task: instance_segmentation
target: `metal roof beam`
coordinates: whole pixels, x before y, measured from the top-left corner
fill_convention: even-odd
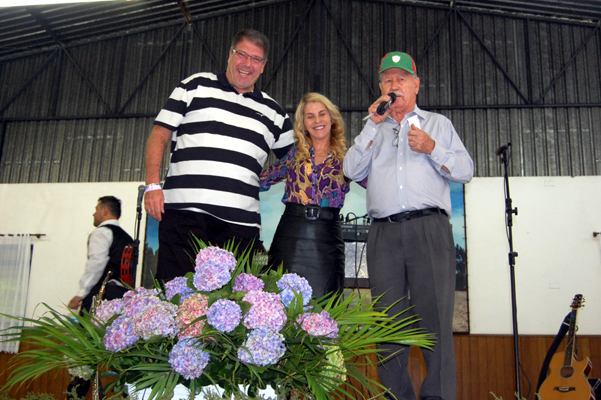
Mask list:
[[[26,88],[28,88],[33,81],[50,63],[59,53],[61,51],[57,49],[51,55],[30,77],[16,92],[8,101],[5,105],[0,108],[0,117],[8,107],[24,92]]]
[[[420,65],[420,63],[426,55],[433,44],[439,35],[446,23],[450,20],[450,16],[452,15],[453,11],[452,7],[446,15],[431,39],[424,49],[423,53],[420,55],[418,55],[416,64]]]
[[[346,48],[352,60],[359,72],[363,81],[374,98],[378,98],[379,97],[375,91],[372,84],[371,85],[369,81],[360,66],[354,54],[339,25],[334,18],[333,14],[331,10],[324,0],[323,3],[331,20],[336,28],[337,32]]]
[[[554,77],[550,83],[545,89],[539,98],[534,103],[538,103],[542,102],[546,94],[552,89],[555,84],[562,76],[569,66],[573,64],[576,58],[584,49],[587,44],[594,36],[599,30],[599,26],[597,26],[585,39],[583,42],[566,63],[559,73]]]
[[[466,25],[468,29],[473,36],[480,44],[485,51],[491,58],[493,62],[502,73],[510,84],[515,90],[518,94],[526,103],[530,103],[530,102],[526,95],[524,95],[517,85],[509,75],[503,66],[502,66],[493,53],[488,47],[463,16],[459,10],[454,10],[460,18],[462,22]]]
[[[186,19],[196,35],[201,42],[204,47],[207,51],[213,62],[219,68],[219,63],[216,58],[214,54],[206,41],[196,26],[193,22],[191,15],[188,11],[184,4],[182,0],[178,0],[178,1]]]
[[[162,52],[133,91],[129,97],[116,114],[122,114],[125,110],[128,105],[143,86],[150,75],[155,69],[165,56],[167,52],[175,42],[183,30],[188,24],[187,22],[182,24],[179,30],[178,30]]]
[[[281,56],[275,66],[272,74],[267,82],[265,86],[265,90],[266,92],[274,78],[277,72],[283,63],[284,58],[286,57],[289,50],[292,44],[296,39],[304,22],[308,17],[310,11],[314,4],[316,0],[311,0],[311,3],[307,7],[304,14],[302,19],[300,19],[300,22],[292,36],[292,37],[287,44]]]
[[[110,107],[109,105],[87,75],[75,60],[67,49],[65,45],[62,41],[45,20],[39,13],[37,10],[31,7],[27,7],[28,11],[40,25],[53,39],[57,43],[59,47],[65,54],[89,87],[103,104],[107,112],[110,112]]]

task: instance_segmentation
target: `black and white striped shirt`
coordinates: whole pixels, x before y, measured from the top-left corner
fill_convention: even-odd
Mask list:
[[[279,159],[284,156],[293,143],[293,134],[291,121],[281,107],[271,98],[257,89],[241,95],[229,84],[225,74],[198,73],[182,81],[175,89],[155,120],[156,124],[173,131],[170,163],[163,189],[165,197],[165,208],[203,212],[230,223],[260,227],[259,184],[259,175],[271,149]]]

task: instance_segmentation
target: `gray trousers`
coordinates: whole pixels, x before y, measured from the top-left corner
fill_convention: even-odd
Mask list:
[[[447,217],[443,215],[432,215],[401,222],[374,222],[370,228],[367,243],[367,261],[369,278],[373,296],[384,294],[378,305],[387,306],[404,297],[391,311],[391,316],[413,305],[412,311],[422,319],[416,325],[436,335],[436,344],[432,350],[422,349],[427,371],[427,375],[421,387],[420,394],[422,399],[431,397],[447,400],[454,400],[456,396],[456,370],[452,329],[455,287],[455,250],[451,227]],[[401,352],[379,368],[380,381],[399,400],[416,400],[416,395],[407,368],[410,348],[397,345],[383,345],[389,354],[404,348]],[[406,298],[410,291],[410,301]]]

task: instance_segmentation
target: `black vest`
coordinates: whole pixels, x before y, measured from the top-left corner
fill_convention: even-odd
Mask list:
[[[113,233],[113,240],[109,250],[109,260],[101,276],[96,284],[92,288],[86,297],[97,295],[103,282],[109,271],[112,271],[111,279],[120,279],[120,270],[123,251],[126,246],[132,244],[133,240],[130,235],[117,225],[108,224],[101,227],[102,228],[109,228]]]

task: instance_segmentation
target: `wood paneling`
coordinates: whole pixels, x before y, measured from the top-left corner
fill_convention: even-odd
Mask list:
[[[491,336],[458,334],[454,336],[457,371],[457,400],[493,399],[492,393],[506,400],[515,399],[516,386],[513,336]],[[520,379],[521,395],[530,400],[535,400],[535,391],[543,362],[549,348],[555,338],[551,336],[521,336],[519,342],[521,372]],[[601,336],[577,336],[577,345],[580,357],[589,357],[593,365],[593,370],[589,378],[601,378]],[[419,348],[411,348],[410,358],[421,359]],[[414,386],[418,392],[421,381],[425,378],[425,372],[420,372],[419,380],[414,380]],[[562,350],[565,346],[565,339],[558,349]]]
[[[67,387],[70,378],[66,369],[55,371],[44,374],[39,378],[19,387],[17,385],[8,391],[8,396],[16,400],[23,398],[27,393],[31,392],[36,394],[41,393],[45,393],[52,394],[57,400],[61,400],[65,398],[63,393]],[[11,361],[15,355],[3,352],[0,352],[0,387],[4,386],[8,379],[9,367],[14,366]],[[20,346],[20,351],[25,351],[31,348],[29,345],[22,343]]]
[[[493,399],[492,393],[506,400],[515,399],[515,377],[513,336],[492,336],[457,334],[455,338],[455,346],[457,369],[457,400],[476,400]],[[522,395],[530,400],[535,400],[534,395],[541,367],[548,349],[554,340],[552,336],[521,336],[519,343],[522,374],[520,378]],[[69,381],[68,373],[63,370],[46,374],[28,385],[11,389],[8,393],[11,398],[20,399],[28,392],[53,394],[57,400],[65,399],[64,391]],[[578,352],[581,357],[589,357],[594,365],[590,378],[601,378],[601,336],[578,336]],[[417,392],[426,374],[422,356],[418,348],[411,348],[410,353],[410,371]],[[7,364],[13,355],[0,352],[0,387],[8,380],[6,374]],[[564,342],[559,349],[566,347]],[[27,346],[22,345],[22,351]]]
[[[43,374],[40,378],[33,380],[19,387],[15,386],[7,393],[10,398],[18,400],[23,398],[28,393],[33,393],[37,394],[44,393],[50,394],[54,396],[56,400],[65,400],[67,387],[70,381],[70,376],[66,369],[59,369]],[[2,352],[0,352],[0,391],[8,379],[9,368],[14,366],[11,362],[15,355]],[[22,343],[20,346],[20,351],[25,351],[32,348],[30,345]],[[92,400],[92,388],[90,388],[85,400]],[[102,378],[103,385],[105,385],[110,381]]]

